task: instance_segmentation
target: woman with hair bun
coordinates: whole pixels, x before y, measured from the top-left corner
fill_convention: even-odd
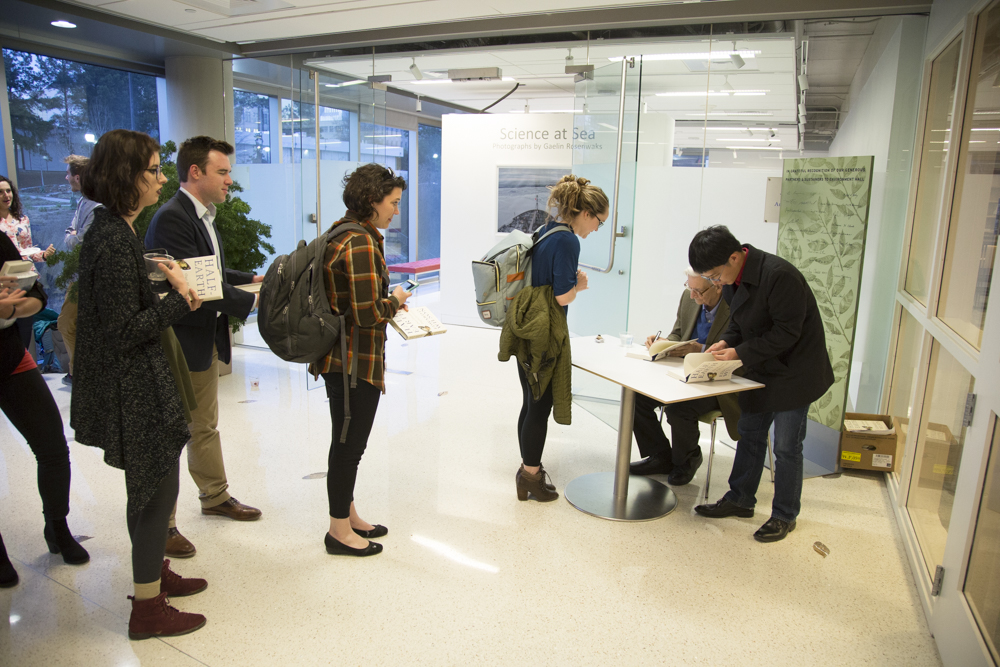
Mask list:
[[[581,245],[577,237],[585,238],[604,224],[609,214],[609,201],[605,193],[587,179],[567,174],[552,188],[547,207],[557,210],[557,216],[537,231],[537,239],[561,226],[573,234],[556,233],[535,245],[532,255],[532,288],[549,287],[556,303],[563,314],[561,326],[565,330],[565,317],[569,306],[588,285],[587,273],[577,269]],[[522,463],[515,476],[518,500],[527,500],[530,493],[538,501],[547,502],[559,498],[554,485],[547,481],[541,458],[545,443],[548,419],[553,407],[553,387],[551,381],[536,401],[525,372],[519,359],[518,373],[523,395],[523,403],[518,422],[518,434]],[[505,335],[509,330],[507,324],[517,328],[514,317],[508,317],[505,324]],[[550,335],[557,329],[554,323],[550,329]],[[532,344],[537,345],[538,340],[532,339]]]

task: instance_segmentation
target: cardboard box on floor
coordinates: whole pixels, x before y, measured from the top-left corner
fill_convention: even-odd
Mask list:
[[[847,412],[844,420],[855,420],[878,421],[885,423],[887,428],[895,428],[894,434],[878,435],[860,432],[849,432],[843,429],[840,440],[840,463],[843,468],[888,472],[898,470],[900,465],[905,436],[900,436],[901,430],[898,420],[888,415],[853,413]]]

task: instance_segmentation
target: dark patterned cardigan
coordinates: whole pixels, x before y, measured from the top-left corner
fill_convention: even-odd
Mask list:
[[[125,470],[129,514],[143,509],[171,467],[177,463],[189,436],[180,396],[163,350],[160,334],[190,311],[185,299],[173,289],[161,301],[152,291],[143,260],[144,246],[128,224],[121,218],[100,207],[96,212],[81,253],[79,276],[79,309],[70,422],[78,442],[103,449],[106,464]]]

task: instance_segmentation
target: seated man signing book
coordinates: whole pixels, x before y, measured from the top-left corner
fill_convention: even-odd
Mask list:
[[[636,394],[633,431],[643,459],[630,464],[630,473],[638,475],[667,474],[669,484],[676,486],[688,484],[704,460],[698,443],[700,435],[698,417],[716,409],[723,412],[728,432],[734,440],[738,440],[737,425],[740,413],[735,393],[666,405],[666,417],[670,425],[673,443],[666,437],[655,410],[663,404],[644,395]],[[675,341],[697,340],[697,342],[671,349],[667,354],[671,356],[683,356],[689,353],[702,351],[719,340],[729,326],[729,307],[723,299],[721,285],[715,285],[688,268],[685,292],[681,296],[675,323],[667,339]],[[655,340],[656,336],[651,336],[645,341],[648,348]]]

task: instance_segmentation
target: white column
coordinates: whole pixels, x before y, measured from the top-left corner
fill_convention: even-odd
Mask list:
[[[166,134],[160,138],[164,141],[169,139],[178,144],[193,136],[205,135],[235,143],[233,115],[232,70],[231,61],[209,57],[187,56],[173,56],[165,59],[167,109]]]

